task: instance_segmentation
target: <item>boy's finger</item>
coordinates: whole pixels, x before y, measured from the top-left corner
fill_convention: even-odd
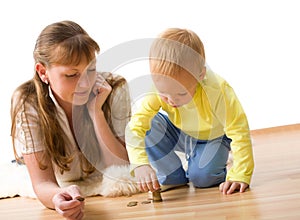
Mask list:
[[[222,192],[223,192],[224,184],[224,182],[220,184],[219,187],[219,191]]]
[[[239,188],[240,188],[240,184],[235,182],[233,182],[230,187],[228,191],[227,190],[227,194],[231,194],[236,190]]]
[[[247,184],[241,184],[240,191],[241,193],[247,191],[245,190],[249,187],[248,186]]]

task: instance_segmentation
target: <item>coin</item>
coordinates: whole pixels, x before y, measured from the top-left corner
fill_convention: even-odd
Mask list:
[[[142,201],[141,204],[148,204],[152,202],[149,200],[145,200],[147,201]]]
[[[82,202],[83,201],[86,199],[80,196],[78,196],[74,198],[77,199],[77,200]]]
[[[132,201],[128,203],[127,206],[130,207],[135,206],[139,203],[136,201]]]
[[[156,190],[158,191],[152,192],[152,196],[153,202],[162,202],[162,199],[160,190]]]

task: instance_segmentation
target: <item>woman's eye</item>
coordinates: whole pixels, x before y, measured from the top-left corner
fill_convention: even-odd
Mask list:
[[[88,69],[87,71],[88,75],[90,73],[95,73],[96,72],[96,68],[91,68],[93,69]]]
[[[75,77],[79,74],[75,73],[73,74],[67,74],[66,77],[69,78]]]
[[[186,93],[180,93],[177,95],[182,96],[184,96],[188,94]]]

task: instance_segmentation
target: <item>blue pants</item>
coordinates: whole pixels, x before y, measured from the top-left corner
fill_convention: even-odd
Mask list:
[[[153,118],[151,128],[147,133],[146,140],[145,138],[146,150],[151,166],[155,169],[159,182],[163,185],[184,184],[190,182],[192,182],[195,187],[201,187],[201,188],[214,186],[224,181],[226,176],[226,164],[230,147],[231,140],[225,135],[212,140],[198,140],[186,134],[172,124],[166,115],[159,113]],[[175,151],[184,152],[188,163],[188,167],[186,171],[183,168],[182,163]]]

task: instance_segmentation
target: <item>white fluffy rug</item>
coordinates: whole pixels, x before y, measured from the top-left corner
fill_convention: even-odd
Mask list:
[[[112,166],[105,169],[102,177],[90,178],[84,181],[77,181],[64,183],[60,183],[61,186],[65,186],[75,184],[79,186],[82,194],[86,197],[89,196],[101,195],[106,197],[129,196],[140,192],[138,188],[137,184],[134,178],[130,175],[129,170],[129,166]],[[0,187],[0,199],[13,197],[17,196],[33,198],[37,198],[33,191],[29,175],[25,166],[9,163],[7,164],[0,164],[0,174],[1,178]]]
[[[135,178],[132,177],[129,172],[129,166],[112,166],[105,169],[102,177],[90,178],[84,181],[77,181],[64,183],[60,183],[61,186],[71,185],[75,184],[79,186],[82,193],[85,197],[90,196],[101,195],[107,197],[129,196],[140,192],[137,185]],[[0,164],[0,199],[18,196],[24,197],[37,198],[32,188],[31,183],[26,167],[23,165],[19,165],[11,163],[5,164]],[[187,162],[185,159],[184,153],[176,152],[181,160],[185,171],[187,168]],[[229,169],[231,167],[233,159],[230,152],[227,165]]]
[[[0,187],[0,198],[7,198],[17,196],[17,195],[27,197],[34,198],[36,197],[32,189],[32,188],[29,176],[25,166],[20,166],[14,163],[7,163],[5,164],[1,164],[0,167],[0,174],[1,178]]]

